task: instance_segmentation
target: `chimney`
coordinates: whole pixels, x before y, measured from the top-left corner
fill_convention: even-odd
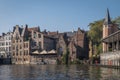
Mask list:
[[[28,25],[26,23],[25,27],[28,28]]]
[[[6,35],[4,34],[6,33],[2,33],[2,36]]]

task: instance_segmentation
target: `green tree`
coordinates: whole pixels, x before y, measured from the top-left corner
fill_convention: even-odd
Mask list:
[[[63,64],[68,64],[69,60],[69,50],[70,49],[66,48],[66,52],[63,54],[62,59]]]
[[[103,20],[104,22],[103,18],[102,20],[95,21],[89,24],[90,31],[89,29],[88,34],[89,39],[92,41],[93,46],[96,46],[96,53],[94,54],[98,54],[102,52],[102,46],[101,41],[102,37],[103,25]]]
[[[104,19],[100,19],[102,20],[95,21],[89,24],[89,27],[88,36],[92,43],[92,47],[91,45],[92,48],[91,48],[93,52],[94,55],[90,56],[93,61],[94,59],[97,58],[99,59],[99,56],[98,56],[101,52],[102,54],[102,41],[101,43],[103,29],[103,25]],[[112,23],[117,24],[120,29],[120,16],[112,20]]]
[[[89,24],[88,27],[89,25],[90,29],[88,32],[88,36],[93,43],[94,44],[99,44],[101,41],[102,36],[102,32],[103,26],[102,28],[103,24],[103,20],[97,20],[99,21],[94,21],[94,22]]]
[[[114,23],[118,25],[119,29],[120,27],[120,16],[119,16],[113,20]]]
[[[102,52],[102,43],[101,42],[103,29],[103,25],[104,19],[100,19],[102,20],[98,20],[93,22],[88,25],[90,30],[88,32],[88,36],[89,38],[92,42],[93,46],[96,46],[96,54],[98,54]],[[119,16],[111,21],[116,24],[117,24],[120,29],[120,16]]]

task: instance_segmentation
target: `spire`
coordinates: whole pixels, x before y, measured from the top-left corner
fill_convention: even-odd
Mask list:
[[[111,23],[110,14],[109,13],[109,9],[107,7],[107,13],[104,21],[104,25],[112,24]]]

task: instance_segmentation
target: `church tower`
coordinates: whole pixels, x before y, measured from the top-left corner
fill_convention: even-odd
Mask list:
[[[112,32],[111,28],[112,30],[112,23],[110,17],[109,10],[107,8],[107,12],[103,25],[103,38],[104,38],[111,34]]]
[[[107,11],[105,19],[103,25],[103,38],[105,38],[109,36],[111,34],[117,31],[118,30],[119,30],[116,24],[112,23],[111,19],[110,18],[109,10],[107,8]],[[103,52],[106,52],[108,47],[107,43],[103,43]]]
[[[109,10],[107,8],[107,12],[103,25],[103,38],[104,38],[117,31],[118,30],[119,30],[116,24],[112,23],[110,17]]]

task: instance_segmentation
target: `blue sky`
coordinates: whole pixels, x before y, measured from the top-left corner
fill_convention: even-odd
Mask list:
[[[78,27],[85,30],[89,30],[88,24],[94,21],[99,20],[104,18],[106,14],[106,9],[109,8],[111,18],[113,18],[113,19],[120,15],[120,0],[0,0],[0,34],[3,32],[8,32],[10,29],[12,32],[13,26],[18,25],[22,25],[29,24],[27,25],[31,27],[36,26],[40,26],[41,31],[44,31],[42,30],[47,29],[47,31],[56,31],[63,32],[68,31],[77,30]]]

